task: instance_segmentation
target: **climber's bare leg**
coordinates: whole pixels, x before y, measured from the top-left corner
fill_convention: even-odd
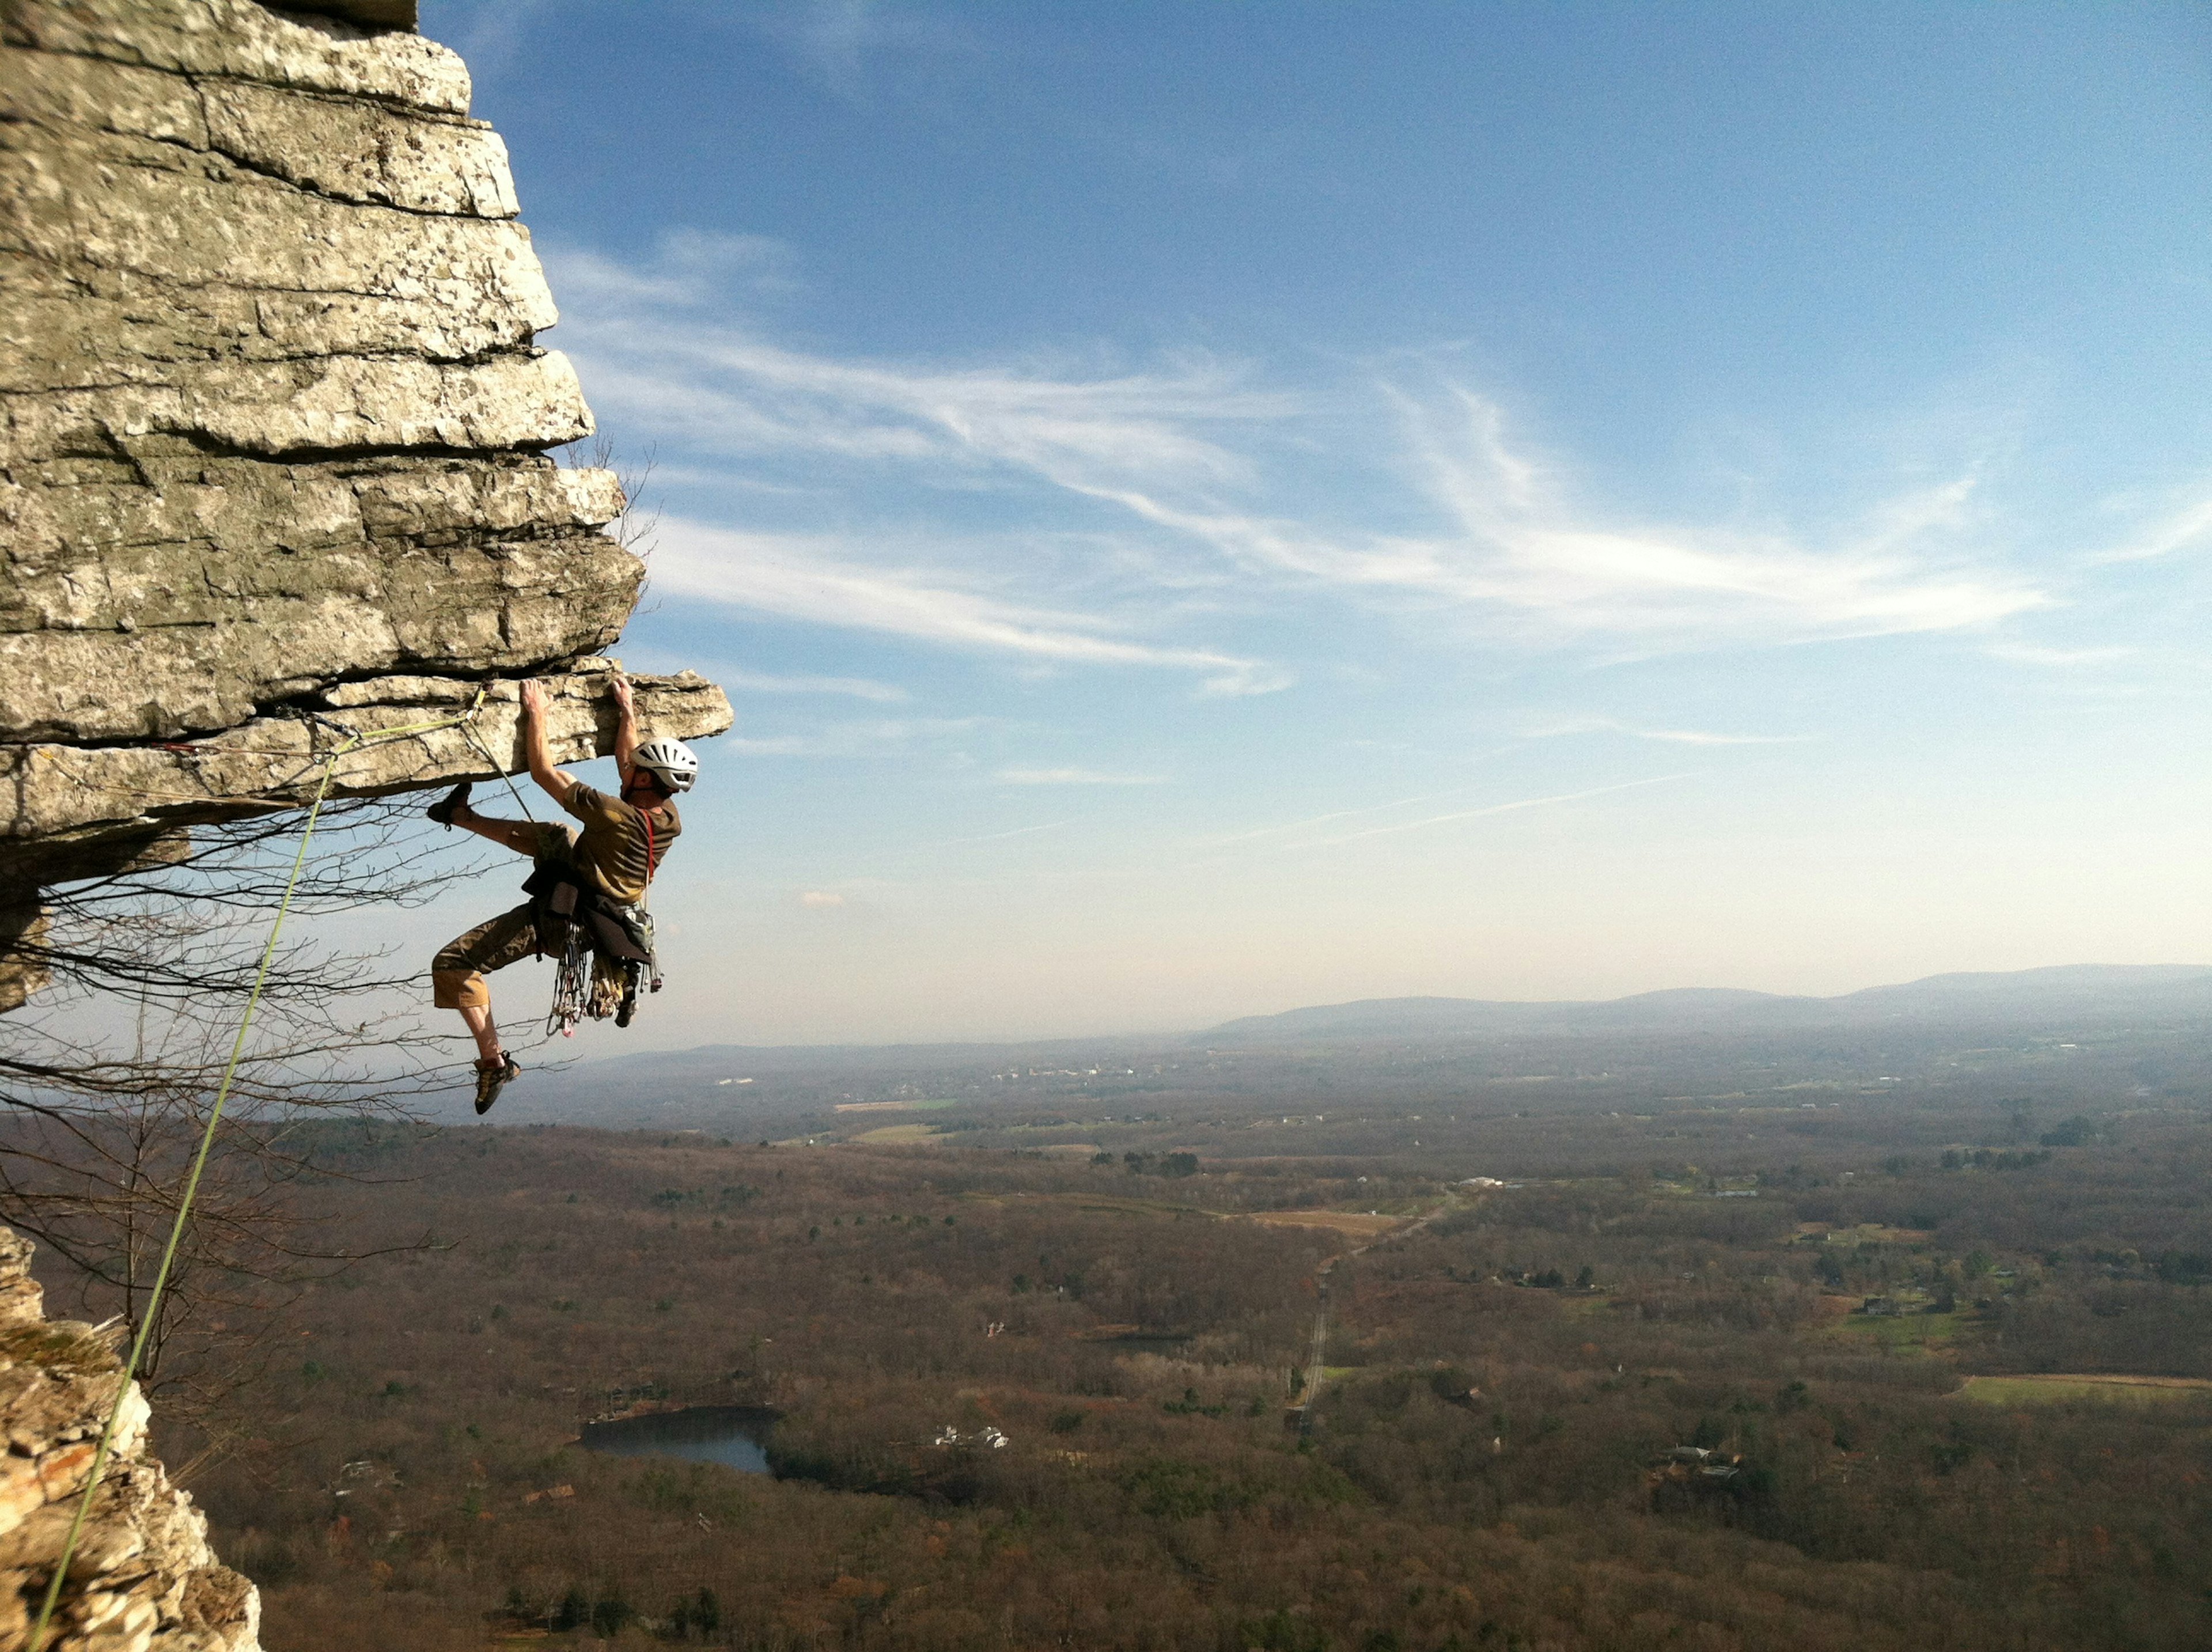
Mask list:
[[[489,1108],[507,1084],[519,1075],[519,1065],[502,1050],[484,975],[528,955],[538,940],[533,908],[526,903],[477,926],[441,949],[432,960],[430,971],[434,1005],[458,1011],[477,1047],[475,1104],[479,1116]]]
[[[478,1048],[480,1060],[486,1065],[497,1064],[503,1053],[500,1039],[489,1005],[462,1006],[459,1011]]]
[[[534,857],[540,849],[543,836],[539,829],[532,823],[481,816],[464,805],[453,814],[453,824],[485,837],[519,853]]]

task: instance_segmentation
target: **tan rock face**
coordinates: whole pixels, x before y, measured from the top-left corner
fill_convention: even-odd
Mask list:
[[[221,733],[189,743],[85,748],[47,742],[0,747],[0,786],[16,799],[20,834],[12,847],[0,844],[0,874],[14,865],[54,883],[75,875],[88,847],[130,841],[134,858],[145,842],[183,826],[311,802],[330,766],[332,795],[380,795],[524,770],[518,684],[503,679],[480,684],[437,677],[381,677],[335,687],[281,718],[255,719]],[[608,682],[614,662],[593,658],[550,683],[546,738],[555,763],[577,762],[611,750],[616,718]],[[642,729],[677,732],[727,725],[727,701],[715,686],[689,673],[631,678]]]
[[[398,0],[336,0],[309,16],[238,0],[15,0],[0,13],[0,878],[20,887],[96,872],[175,826],[297,800],[343,704],[355,724],[404,724],[494,686],[466,738],[360,750],[340,768],[341,791],[397,791],[515,764],[513,677],[571,677],[555,741],[564,761],[605,752],[612,732],[588,659],[615,641],[635,601],[643,566],[601,530],[624,506],[611,473],[559,466],[546,452],[591,432],[591,417],[566,360],[533,342],[556,313],[518,211],[504,145],[468,112],[469,76],[456,56],[406,30],[369,26],[410,15]],[[641,685],[641,720],[650,732],[692,738],[728,726],[727,701],[709,683],[682,677]]]
[[[0,7],[0,1011],[16,1005],[40,980],[10,944],[40,933],[37,887],[173,856],[190,825],[305,803],[328,772],[338,793],[391,793],[519,769],[517,677],[553,678],[548,732],[558,762],[611,750],[614,719],[604,659],[635,604],[642,565],[601,530],[624,507],[614,477],[546,457],[592,428],[573,372],[534,337],[556,319],[495,133],[468,117],[469,77],[456,56],[413,33],[410,0],[330,0],[283,15],[248,0],[9,0]],[[208,1551],[204,1521],[146,1451],[148,1408],[106,1339],[85,1326],[46,1322],[25,1241],[0,1227],[0,1652],[25,1645],[119,1392],[121,1426],[64,1583],[50,1652],[258,1652],[258,1594]],[[690,673],[637,682],[645,730],[692,738],[730,725],[721,691]]]
[[[124,1392],[120,1425],[71,1561],[46,1643],[49,1652],[140,1652],[155,1646],[182,1652],[258,1652],[258,1596],[252,1583],[219,1564],[206,1544],[206,1520],[146,1452],[148,1406],[133,1382]],[[0,1227],[0,1649],[24,1648],[60,1558],[123,1376],[110,1341],[86,1325],[44,1320],[39,1288],[28,1275],[32,1246],[10,1230]]]
[[[39,887],[173,856],[190,825],[304,804],[328,774],[338,794],[392,793],[520,769],[517,677],[553,678],[548,732],[557,762],[610,751],[614,724],[605,659],[635,602],[642,564],[602,531],[625,503],[613,476],[546,457],[592,428],[573,372],[534,337],[556,319],[496,134],[468,117],[469,76],[454,54],[413,34],[410,0],[327,0],[283,14],[246,0],[9,0],[0,7],[0,1011],[16,1006],[40,980],[12,944],[40,933]],[[148,1408],[106,1339],[83,1326],[46,1322],[26,1242],[0,1227],[0,1652],[25,1645],[119,1392],[121,1427],[65,1581],[50,1652],[258,1652],[258,1594],[208,1551],[204,1519],[145,1453]],[[692,738],[730,726],[722,692],[690,673],[636,683],[644,731]]]

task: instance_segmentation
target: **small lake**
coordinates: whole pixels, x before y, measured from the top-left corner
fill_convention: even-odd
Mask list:
[[[718,1463],[748,1473],[769,1473],[764,1447],[781,1413],[760,1407],[698,1406],[672,1412],[585,1424],[579,1442],[586,1450],[623,1456],[659,1456]]]

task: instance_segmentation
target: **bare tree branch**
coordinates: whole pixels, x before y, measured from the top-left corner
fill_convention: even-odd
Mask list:
[[[70,1309],[94,1321],[118,1317],[134,1336],[143,1321],[191,1163],[210,1119],[304,823],[298,812],[202,828],[172,856],[50,890],[47,926],[21,950],[52,976],[35,1007],[0,1018],[0,1218],[39,1242],[67,1271],[49,1283]],[[453,1084],[459,1074],[415,1021],[378,999],[417,975],[391,968],[388,955],[288,940],[272,953],[249,1044],[239,1061],[167,1286],[153,1317],[141,1379],[163,1415],[202,1427],[204,1455],[233,1443],[204,1431],[220,1400],[262,1370],[288,1304],[301,1291],[372,1254],[431,1245],[428,1236],[369,1250],[337,1243],[299,1194],[322,1181],[363,1179],[332,1157],[330,1125],[343,1119],[411,1122],[418,1099]],[[420,904],[474,869],[437,854],[412,803],[345,799],[326,809],[293,896],[292,912],[306,915]]]

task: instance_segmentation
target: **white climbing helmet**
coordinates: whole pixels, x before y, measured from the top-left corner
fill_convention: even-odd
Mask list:
[[[672,795],[690,790],[699,771],[699,760],[684,744],[669,738],[655,738],[638,744],[632,752],[632,765],[653,774],[664,790]]]

